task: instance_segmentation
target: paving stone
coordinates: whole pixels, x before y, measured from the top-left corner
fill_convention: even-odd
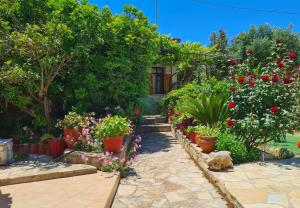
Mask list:
[[[132,165],[133,171],[127,178],[122,179],[116,196],[112,208],[139,208],[143,207],[152,208],[160,207],[165,208],[211,208],[215,207],[220,208],[227,208],[226,202],[209,181],[204,176],[200,169],[194,163],[176,140],[172,136],[169,132],[156,132],[142,135],[143,139],[142,146],[142,151],[139,156],[140,160]]]

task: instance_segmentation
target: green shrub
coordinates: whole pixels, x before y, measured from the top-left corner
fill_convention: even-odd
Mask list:
[[[242,163],[254,161],[259,159],[260,155],[259,151],[255,149],[252,149],[248,150],[245,145],[235,138],[235,136],[231,134],[224,133],[220,133],[217,140],[216,145],[216,150],[219,151],[227,151],[231,152],[231,156],[233,160],[233,163],[237,164]]]
[[[184,102],[177,106],[177,110],[181,113],[184,113],[192,116],[195,120],[204,125],[208,125],[209,127],[213,127],[213,128],[218,126],[218,123],[224,121],[227,117],[228,111],[226,103],[227,97],[227,96],[221,94],[217,95],[211,95],[207,96],[203,94],[196,99],[190,98],[185,100]]]

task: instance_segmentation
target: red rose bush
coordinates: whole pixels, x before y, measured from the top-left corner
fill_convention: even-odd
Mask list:
[[[249,149],[266,143],[270,141],[276,141],[284,139],[286,134],[293,131],[298,123],[299,117],[298,111],[299,105],[299,78],[300,74],[299,69],[298,57],[296,52],[287,51],[285,45],[278,39],[273,47],[272,57],[268,57],[269,63],[266,65],[252,68],[255,57],[251,56],[256,52],[251,49],[247,49],[247,59],[236,65],[230,65],[229,76],[235,79],[228,79],[231,83],[230,88],[232,93],[228,102],[228,106],[230,113],[230,117],[227,121],[227,126]]]

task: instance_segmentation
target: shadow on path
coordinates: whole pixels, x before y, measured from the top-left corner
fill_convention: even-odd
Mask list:
[[[11,208],[12,202],[12,196],[11,198],[9,193],[7,194],[3,194],[1,190],[1,187],[0,190],[0,207],[3,208]]]

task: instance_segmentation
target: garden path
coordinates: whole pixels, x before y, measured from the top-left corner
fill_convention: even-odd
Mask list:
[[[147,133],[143,135],[142,151],[139,157],[139,161],[133,164],[133,166],[128,177],[122,180],[113,203],[112,208],[142,208],[146,207],[181,208],[191,208],[195,207],[212,208],[220,208],[227,207],[227,203],[217,191],[203,175],[199,168],[194,163],[176,140],[172,136],[170,132],[157,132],[153,133]]]

